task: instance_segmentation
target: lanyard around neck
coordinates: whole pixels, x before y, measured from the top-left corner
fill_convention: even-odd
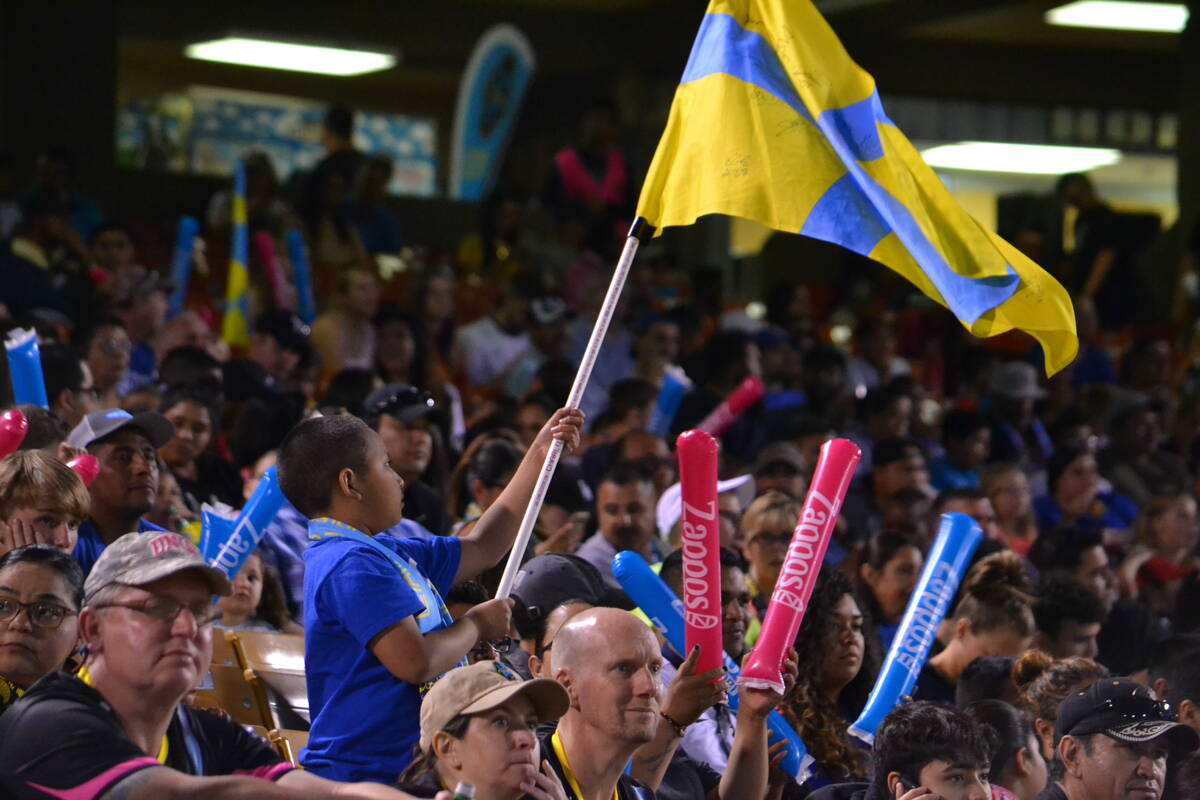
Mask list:
[[[168,736],[164,734],[160,748],[156,758],[159,763],[165,765],[169,754],[169,749]],[[81,665],[75,676],[78,679],[90,688],[95,688],[91,677],[85,665]]]
[[[584,795],[567,759],[563,748],[559,731],[555,730],[551,738],[552,748],[566,778],[570,789],[577,800],[585,800]],[[613,800],[619,800],[618,790],[614,786]]]

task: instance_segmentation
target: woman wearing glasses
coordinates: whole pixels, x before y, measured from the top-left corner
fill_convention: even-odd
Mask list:
[[[747,576],[753,602],[760,618],[764,614],[780,572],[793,531],[801,509],[800,503],[782,492],[771,490],[756,498],[742,516],[741,527],[745,542],[743,550],[749,566]]]
[[[65,553],[56,548],[43,545],[32,545],[11,550],[0,558],[0,715],[40,678],[62,668],[75,650],[78,639],[78,616],[83,594],[83,577],[79,566]]]

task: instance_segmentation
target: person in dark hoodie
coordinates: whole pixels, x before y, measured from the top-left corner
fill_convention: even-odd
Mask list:
[[[883,721],[876,735],[872,757],[874,777],[870,783],[845,783],[828,786],[810,795],[810,800],[980,800],[990,800],[992,795],[988,777],[992,755],[996,745],[994,733],[962,710],[937,703],[918,701],[897,706]]]

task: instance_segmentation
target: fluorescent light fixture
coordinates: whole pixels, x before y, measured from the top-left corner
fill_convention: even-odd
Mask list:
[[[195,59],[248,66],[296,71],[338,76],[354,76],[392,68],[397,62],[396,54],[390,53],[295,43],[238,36],[228,37],[189,45],[184,49],[187,56]]]
[[[1180,33],[1186,25],[1189,17],[1188,7],[1181,3],[1145,2],[1132,2],[1128,0],[1078,0],[1045,12],[1045,21],[1054,25],[1152,32]]]
[[[961,142],[930,147],[920,153],[927,164],[934,168],[1005,173],[1057,175],[1085,171],[1114,164],[1121,160],[1121,152],[1115,149],[985,142]]]

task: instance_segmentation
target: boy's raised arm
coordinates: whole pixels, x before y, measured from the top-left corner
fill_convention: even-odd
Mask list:
[[[508,599],[486,601],[474,607],[461,619],[449,627],[422,635],[414,618],[410,616],[385,629],[370,642],[369,649],[394,677],[418,686],[436,678],[453,667],[480,640],[500,639],[507,635],[510,625],[512,601]]]
[[[564,455],[572,454],[579,445],[584,416],[578,409],[565,408],[557,410],[539,433],[523,459],[512,479],[494,503],[488,508],[468,535],[462,538],[460,563],[454,582],[473,578],[497,564],[512,547],[521,521],[552,440],[556,439],[564,441]]]

